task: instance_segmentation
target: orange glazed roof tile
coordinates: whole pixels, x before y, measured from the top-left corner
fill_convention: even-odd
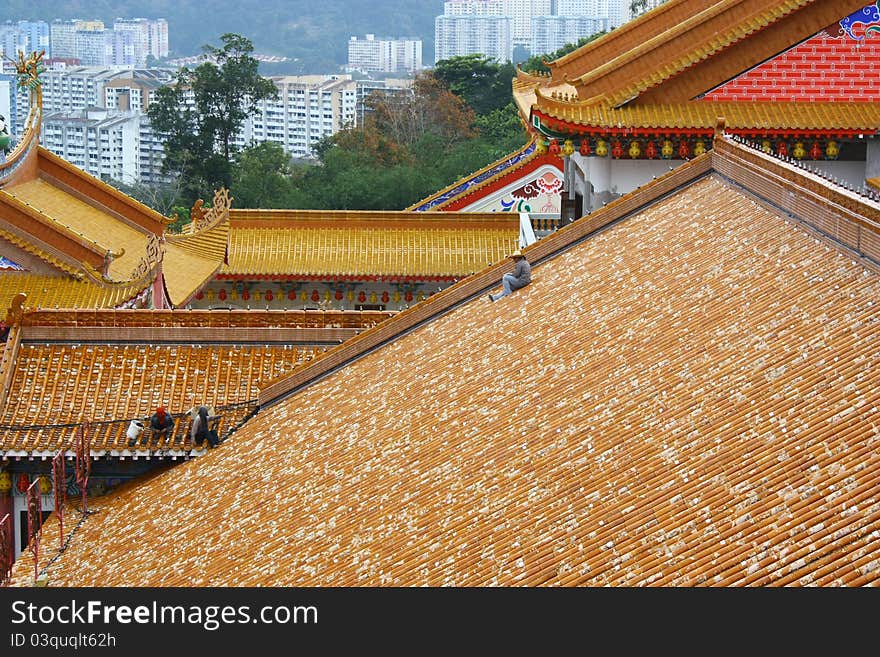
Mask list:
[[[532,285],[492,304],[476,289],[473,297],[259,412],[218,450],[90,502],[93,511],[61,553],[45,563],[49,586],[442,586],[745,586],[788,585],[853,586],[880,582],[874,545],[880,528],[877,498],[880,434],[876,421],[880,332],[876,330],[879,270],[727,182],[730,174],[746,186],[754,173],[761,186],[788,176],[809,188],[822,183],[756,155],[715,150],[599,211],[601,217],[624,207],[639,208],[652,192],[655,202],[578,240],[586,216],[548,238],[561,250],[534,264]],[[34,567],[26,553],[14,565],[13,584],[30,586]],[[668,196],[652,191],[691,172],[695,177]],[[708,162],[717,162],[728,174],[699,175]],[[404,322],[421,304],[371,330]],[[208,499],[187,494],[197,488],[213,491]],[[482,273],[443,291],[449,296]],[[175,499],[175,513],[167,514],[167,499]],[[526,251],[541,254],[543,239]]]
[[[868,185],[879,191],[880,191],[880,177],[876,177],[878,178],[871,178],[866,181]]]
[[[172,305],[178,307],[183,305],[207,282],[218,272],[225,258],[229,233],[229,219],[227,215],[222,221],[195,234],[167,235],[163,260],[163,269],[165,285]]]
[[[4,193],[38,210],[48,220],[94,244],[102,251],[111,251],[120,255],[111,261],[108,273],[113,280],[129,280],[143,255],[147,245],[148,234],[108,215],[107,211],[94,206],[42,179],[36,179],[17,185],[4,188]]]
[[[542,97],[535,110],[545,116],[572,124],[607,131],[618,130],[622,128],[660,130],[699,130],[711,132],[719,117],[724,117],[728,129],[743,132],[803,131],[832,129],[842,133],[873,133],[880,128],[880,107],[875,103],[835,103],[725,102],[697,102],[668,105],[646,105],[618,108],[587,104]]]
[[[115,284],[99,284],[87,278],[80,279],[67,276],[51,276],[20,272],[4,271],[0,276],[0,308],[9,308],[15,296],[21,292],[26,294],[25,306],[31,308],[114,308],[132,300],[145,290],[148,281],[139,281]]]
[[[698,129],[710,130],[722,109],[730,129],[807,130],[860,129],[871,134],[880,128],[876,113],[858,108],[871,103],[853,102],[823,103],[793,102],[781,107],[765,107],[771,103],[730,103],[730,109],[698,99],[707,92],[721,84],[863,7],[863,0],[669,0],[657,8],[566,55],[550,63],[551,77],[519,73],[513,85],[514,98],[522,116],[532,125],[540,116],[560,120],[559,132],[566,133],[564,124],[611,128]],[[675,101],[669,104],[657,103],[665,97]]]
[[[482,269],[490,263],[502,258],[517,246],[519,235],[519,216],[504,213],[447,213],[355,211],[231,210],[228,263],[220,271],[220,275],[241,276],[379,277],[461,277]]]

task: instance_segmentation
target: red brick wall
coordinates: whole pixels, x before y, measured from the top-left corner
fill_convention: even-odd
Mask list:
[[[880,35],[869,34],[858,40],[849,37],[833,38],[825,36],[815,36],[744,73],[707,94],[705,100],[726,101],[880,102]]]

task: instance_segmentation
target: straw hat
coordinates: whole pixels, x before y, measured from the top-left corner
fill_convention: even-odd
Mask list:
[[[520,250],[516,250],[507,257],[512,258],[520,258],[524,257],[521,252]]]

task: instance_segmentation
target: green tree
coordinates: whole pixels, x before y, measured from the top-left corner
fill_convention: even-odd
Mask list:
[[[277,97],[277,89],[272,81],[259,76],[257,60],[251,56],[253,46],[249,40],[239,35],[228,33],[221,36],[222,48],[203,46],[208,60],[194,69],[180,69],[174,84],[159,89],[147,112],[153,129],[165,139],[165,156],[163,171],[182,178],[182,200],[191,201],[214,189],[231,185],[235,149],[233,140],[247,117],[255,111],[263,100]]]
[[[232,173],[231,191],[236,208],[283,208],[292,189],[290,159],[279,144],[272,142],[262,142],[236,152]]]
[[[462,99],[478,115],[485,115],[502,108],[510,101],[511,81],[515,74],[514,66],[510,63],[500,64],[482,54],[470,54],[451,58],[437,62],[432,72],[433,77],[442,83],[453,93]]]

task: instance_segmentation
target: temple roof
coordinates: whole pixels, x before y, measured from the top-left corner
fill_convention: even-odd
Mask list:
[[[853,130],[873,133],[880,128],[877,112],[867,108],[873,103],[854,102],[848,86],[845,99],[828,96],[824,87],[818,108],[810,95],[779,104],[741,102],[728,104],[699,100],[707,93],[832,25],[864,6],[865,0],[672,0],[549,64],[550,76],[518,73],[514,86],[514,98],[523,117],[535,126],[543,116],[560,121],[560,126],[710,130],[722,111],[730,130],[764,130],[772,133],[783,127],[799,132],[826,131],[854,134]],[[863,71],[846,66],[846,75],[857,84]],[[860,42],[847,34],[847,49],[857,48]],[[822,78],[818,69],[809,78]],[[772,87],[773,78],[764,82]]]
[[[255,407],[260,386],[310,360],[321,352],[394,315],[390,312],[329,311],[99,310],[91,309],[26,311],[18,321],[8,363],[0,357],[0,392],[0,425],[0,456],[53,455],[59,449],[72,449],[72,440],[82,419],[91,422],[90,445],[96,455],[130,456],[126,433],[130,420],[145,418],[161,403],[178,422],[177,434],[185,434],[189,420],[181,415],[201,403],[225,410],[222,428],[233,427]],[[156,446],[155,450],[191,450],[187,439],[175,447],[170,440]]]
[[[410,206],[407,210],[418,211],[438,210],[449,211],[459,210],[482,197],[502,180],[519,179],[543,163],[548,162],[561,169],[562,163],[560,158],[538,153],[534,139],[530,139],[522,148],[495,161],[466,177],[456,181],[445,188]]]
[[[880,107],[875,103],[810,103],[802,105],[774,102],[697,102],[663,105],[639,105],[617,109],[596,105],[588,105],[551,98],[541,98],[540,109],[534,112],[566,124],[594,128],[596,132],[624,132],[622,126],[629,130],[664,131],[698,131],[704,134],[711,134],[718,117],[723,117],[727,128],[742,134],[754,133],[758,134],[777,133],[782,134],[820,132],[834,125],[836,134],[854,134],[872,133],[880,123]]]
[[[146,281],[135,281],[131,283],[101,284],[87,278],[80,279],[68,276],[55,276],[16,271],[4,271],[0,276],[0,306],[8,308],[17,294],[22,293],[27,295],[26,306],[33,308],[73,308],[77,307],[108,308],[117,307],[131,301],[144,291]]]
[[[519,219],[516,215],[493,213],[459,213],[455,215],[413,212],[266,210],[231,210],[228,263],[221,268],[220,276],[250,278],[256,277],[369,278],[460,278],[481,269],[518,247]]]
[[[721,138],[710,151],[524,249],[534,268],[532,285],[492,304],[484,299],[510,265],[500,261],[327,352],[300,370],[327,366],[307,384],[271,401],[218,450],[89,502],[92,511],[60,554],[43,555],[49,586],[412,586],[622,586],[861,585],[876,582],[877,486],[880,429],[876,426],[878,340],[876,304],[880,294],[880,206],[806,172]],[[14,565],[14,585],[30,585],[35,568],[25,553]],[[187,494],[194,489],[212,490],[209,498]]]

